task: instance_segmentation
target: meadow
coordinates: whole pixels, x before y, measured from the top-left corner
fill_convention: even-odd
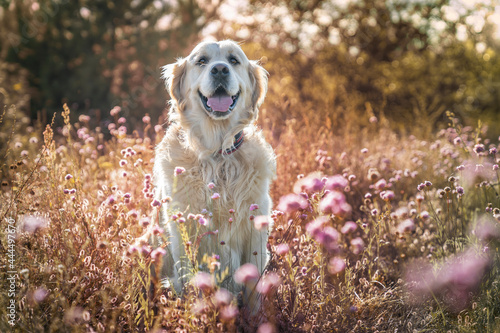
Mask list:
[[[1,206],[1,248],[9,255],[1,256],[2,290],[14,289],[12,296],[1,298],[1,331],[44,332],[178,331],[183,332],[381,332],[385,331],[434,332],[498,332],[500,326],[499,275],[500,203],[499,199],[498,142],[482,138],[485,129],[465,126],[449,111],[449,127],[438,131],[429,139],[395,133],[372,115],[361,131],[344,130],[339,134],[324,126],[314,133],[310,127],[295,131],[292,123],[282,124],[280,140],[273,138],[273,132],[261,115],[262,128],[278,155],[278,174],[272,189],[274,228],[269,238],[270,262],[262,276],[257,276],[250,266],[239,270],[241,282],[253,286],[261,299],[261,307],[257,312],[238,306],[237,298],[218,286],[217,255],[206,253],[207,272],[198,271],[200,263],[192,262],[193,279],[182,296],[162,286],[154,270],[165,252],[164,248],[152,246],[151,237],[164,237],[158,222],[159,207],[169,203],[154,201],[151,173],[154,156],[153,149],[164,133],[165,126],[154,124],[146,114],[140,128],[130,129],[118,106],[110,110],[109,138],[105,137],[103,128],[89,126],[90,118],[81,114],[75,123],[70,120],[71,110],[65,105],[58,115],[64,126],[34,126],[13,107],[6,107],[2,117],[3,151]],[[206,211],[194,216],[172,211],[172,217],[183,223],[197,224],[201,216],[210,222],[210,212]],[[196,240],[189,234],[185,246],[196,252]],[[12,298],[15,310],[8,310]],[[11,270],[18,274],[9,279]]]
[[[0,2],[0,218],[0,332],[483,332],[500,333],[500,121],[498,109],[500,102],[500,49],[499,8],[494,2],[457,0],[403,1],[366,0],[362,1],[161,1],[155,0],[93,1],[32,0]],[[159,212],[170,200],[156,201],[152,173],[154,149],[169,126],[166,107],[169,98],[161,78],[161,66],[172,63],[204,38],[237,40],[249,59],[256,59],[269,73],[269,90],[256,122],[277,155],[277,174],[271,188],[273,214],[266,218],[256,216],[246,222],[260,229],[270,218],[275,222],[267,244],[272,259],[261,275],[252,264],[241,267],[234,276],[260,299],[257,310],[242,305],[242,296],[229,293],[219,284],[227,272],[220,272],[217,253],[207,253],[199,263],[196,254],[201,238],[214,233],[206,226],[218,222],[209,209],[190,214],[170,209],[169,218],[179,223],[190,264],[188,284],[181,296],[162,282],[158,270],[168,250],[166,233],[159,224]],[[180,167],[175,177],[184,177]]]

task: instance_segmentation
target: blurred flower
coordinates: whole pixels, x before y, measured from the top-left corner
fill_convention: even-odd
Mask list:
[[[242,284],[246,284],[249,282],[257,280],[259,278],[259,274],[258,270],[256,266],[250,263],[246,263],[237,269],[234,275],[234,279],[237,283]]]
[[[128,162],[126,160],[122,159],[119,163],[120,167],[122,167],[128,164]]]
[[[139,224],[141,227],[146,228],[148,225],[149,227],[150,221],[149,217],[144,217],[140,219]]]
[[[379,172],[376,168],[370,168],[368,171],[368,173],[367,178],[372,182],[374,182],[381,177],[380,173]]]
[[[351,207],[346,201],[344,194],[336,191],[332,191],[325,196],[321,201],[319,205],[319,209],[324,213],[330,213],[336,215],[348,215],[351,211]]]
[[[39,303],[43,302],[48,295],[49,293],[45,288],[41,287],[39,288],[38,288],[34,291],[32,296],[34,301],[37,303]]]
[[[270,323],[265,323],[260,325],[257,331],[257,333],[275,333],[276,331],[275,326]]]
[[[294,212],[294,211],[306,209],[309,205],[308,201],[300,195],[291,193],[281,197],[279,203],[277,207],[278,210],[288,213]]]
[[[211,199],[216,200],[220,198],[220,194],[218,193],[214,193],[211,197]]]
[[[330,226],[324,226],[329,219],[325,217],[320,217],[306,225],[306,231],[319,243],[324,245],[326,249],[330,250],[334,250],[338,248],[338,241],[340,236],[337,230]]]
[[[163,127],[160,125],[155,125],[154,127],[154,131],[157,133],[159,133],[162,129]]]
[[[409,211],[407,207],[399,207],[395,212],[397,218],[402,219],[404,219],[408,217],[409,215]]]
[[[352,239],[350,243],[351,245],[352,252],[355,254],[360,254],[363,250],[365,245],[363,240],[359,237]]]
[[[382,178],[383,179],[378,180],[375,184],[374,186],[376,189],[381,190],[385,188],[386,186],[387,188],[387,182],[386,180]]]
[[[259,206],[256,204],[251,204],[249,210],[252,211],[259,209]]]
[[[321,180],[321,176],[319,172],[313,172],[307,176],[302,178],[297,181],[294,185],[293,191],[298,194],[301,192],[311,193],[318,192],[322,190],[324,185],[322,181]]]
[[[341,233],[346,234],[354,232],[357,228],[357,224],[355,222],[351,221],[347,221],[344,225],[341,230]]]
[[[281,284],[281,280],[278,274],[274,272],[269,272],[264,275],[261,278],[258,283],[256,287],[256,289],[260,294],[267,295],[275,288],[279,286]]]
[[[427,298],[436,297],[440,298],[447,306],[449,310],[457,313],[469,306],[473,294],[477,291],[484,276],[491,266],[491,262],[490,258],[484,255],[476,254],[474,249],[469,249],[465,252],[454,256],[445,260],[435,274],[434,269],[431,265],[421,266],[415,265],[408,270],[406,275],[407,285],[413,297],[413,301],[420,302]]]
[[[157,248],[151,252],[151,258],[154,260],[152,261],[158,262],[166,254],[166,250],[160,247]]]
[[[487,242],[493,240],[500,240],[500,229],[499,224],[494,222],[489,215],[483,215],[479,220],[476,227],[474,231],[475,235],[481,240]]]
[[[385,191],[382,191],[380,194],[380,196],[383,200],[388,201],[393,200],[395,196],[394,192],[389,190]]]
[[[210,189],[214,189],[215,188],[215,184],[212,182],[211,182],[206,186]]]
[[[207,219],[203,218],[205,217],[200,217],[198,221],[199,224],[203,226],[206,226],[208,223]]]
[[[481,153],[485,151],[485,146],[482,144],[476,144],[473,149],[474,152],[479,155]]]
[[[325,184],[325,189],[331,190],[332,191],[336,190],[341,191],[343,191],[348,184],[348,180],[344,177],[340,175],[333,175],[335,176],[328,177]]]
[[[69,180],[73,178],[74,177],[70,174],[68,174],[65,176],[65,180]]]
[[[368,153],[368,149],[367,148],[363,148],[362,150],[361,148],[361,153],[363,154],[367,154]]]
[[[328,266],[328,271],[332,274],[334,275],[344,271],[344,270],[346,266],[345,260],[337,257],[334,257],[330,259]]]
[[[215,283],[212,275],[208,273],[204,272],[199,272],[194,276],[193,280],[195,286],[205,292],[207,292],[211,290],[215,287]]]
[[[151,206],[153,207],[157,207],[161,206],[161,202],[159,200],[155,199],[151,202]]]
[[[230,292],[223,288],[221,288],[217,290],[213,296],[214,302],[217,307],[226,306],[230,304],[232,300],[233,296]]]
[[[256,216],[254,221],[254,225],[257,230],[261,230],[266,228],[270,225],[269,218],[267,215],[259,215],[261,216]]]
[[[430,217],[430,216],[429,212],[425,211],[423,211],[420,213],[420,217],[424,220],[428,220]]]
[[[176,176],[183,174],[185,172],[185,168],[181,167],[175,167],[174,174]]]
[[[406,219],[400,223],[397,227],[397,230],[400,234],[409,233],[415,230],[415,228],[416,228],[413,220],[411,219]]]
[[[119,114],[118,113],[121,111],[121,107],[117,106],[115,106],[115,108],[114,106],[112,110],[111,108],[110,114],[111,116],[115,116]]]
[[[160,235],[164,233],[164,232],[163,228],[162,228],[158,226],[154,226],[153,230],[153,234],[156,235]]]
[[[290,249],[288,245],[284,243],[277,245],[275,251],[278,255],[282,256],[288,253]]]
[[[23,215],[21,219],[22,230],[29,233],[34,233],[38,231],[47,227],[49,223],[48,219],[44,217],[32,215]]]
[[[227,306],[226,306],[221,309],[220,308],[219,314],[220,318],[225,321],[228,321],[233,319],[236,318],[239,313],[238,308],[235,306],[231,304]]]
[[[150,123],[151,119],[149,116],[149,115],[146,114],[142,119],[143,123],[148,124]]]

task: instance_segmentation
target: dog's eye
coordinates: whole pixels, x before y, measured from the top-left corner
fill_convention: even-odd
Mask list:
[[[236,65],[240,63],[239,62],[235,57],[230,57],[229,60],[232,65]]]
[[[197,65],[202,66],[207,64],[208,62],[208,61],[205,57],[201,57],[197,62]]]

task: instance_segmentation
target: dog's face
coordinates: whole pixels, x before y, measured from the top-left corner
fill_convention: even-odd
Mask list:
[[[171,96],[178,112],[187,113],[189,118],[208,117],[215,121],[233,118],[256,118],[257,109],[263,101],[267,88],[267,72],[254,61],[249,61],[245,54],[235,42],[228,41],[220,42],[204,42],[195,47],[189,56],[179,60],[175,63],[164,67],[164,76]]]

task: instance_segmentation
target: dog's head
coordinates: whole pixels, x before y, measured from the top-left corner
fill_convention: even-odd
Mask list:
[[[214,122],[248,123],[256,119],[258,107],[262,104],[267,90],[267,72],[255,61],[250,61],[236,42],[227,40],[219,42],[203,42],[197,45],[188,57],[180,59],[175,63],[163,67],[163,76],[166,81],[167,88],[172,98],[171,102],[173,107],[171,112],[182,118],[188,118],[191,122],[202,121],[209,119]]]

